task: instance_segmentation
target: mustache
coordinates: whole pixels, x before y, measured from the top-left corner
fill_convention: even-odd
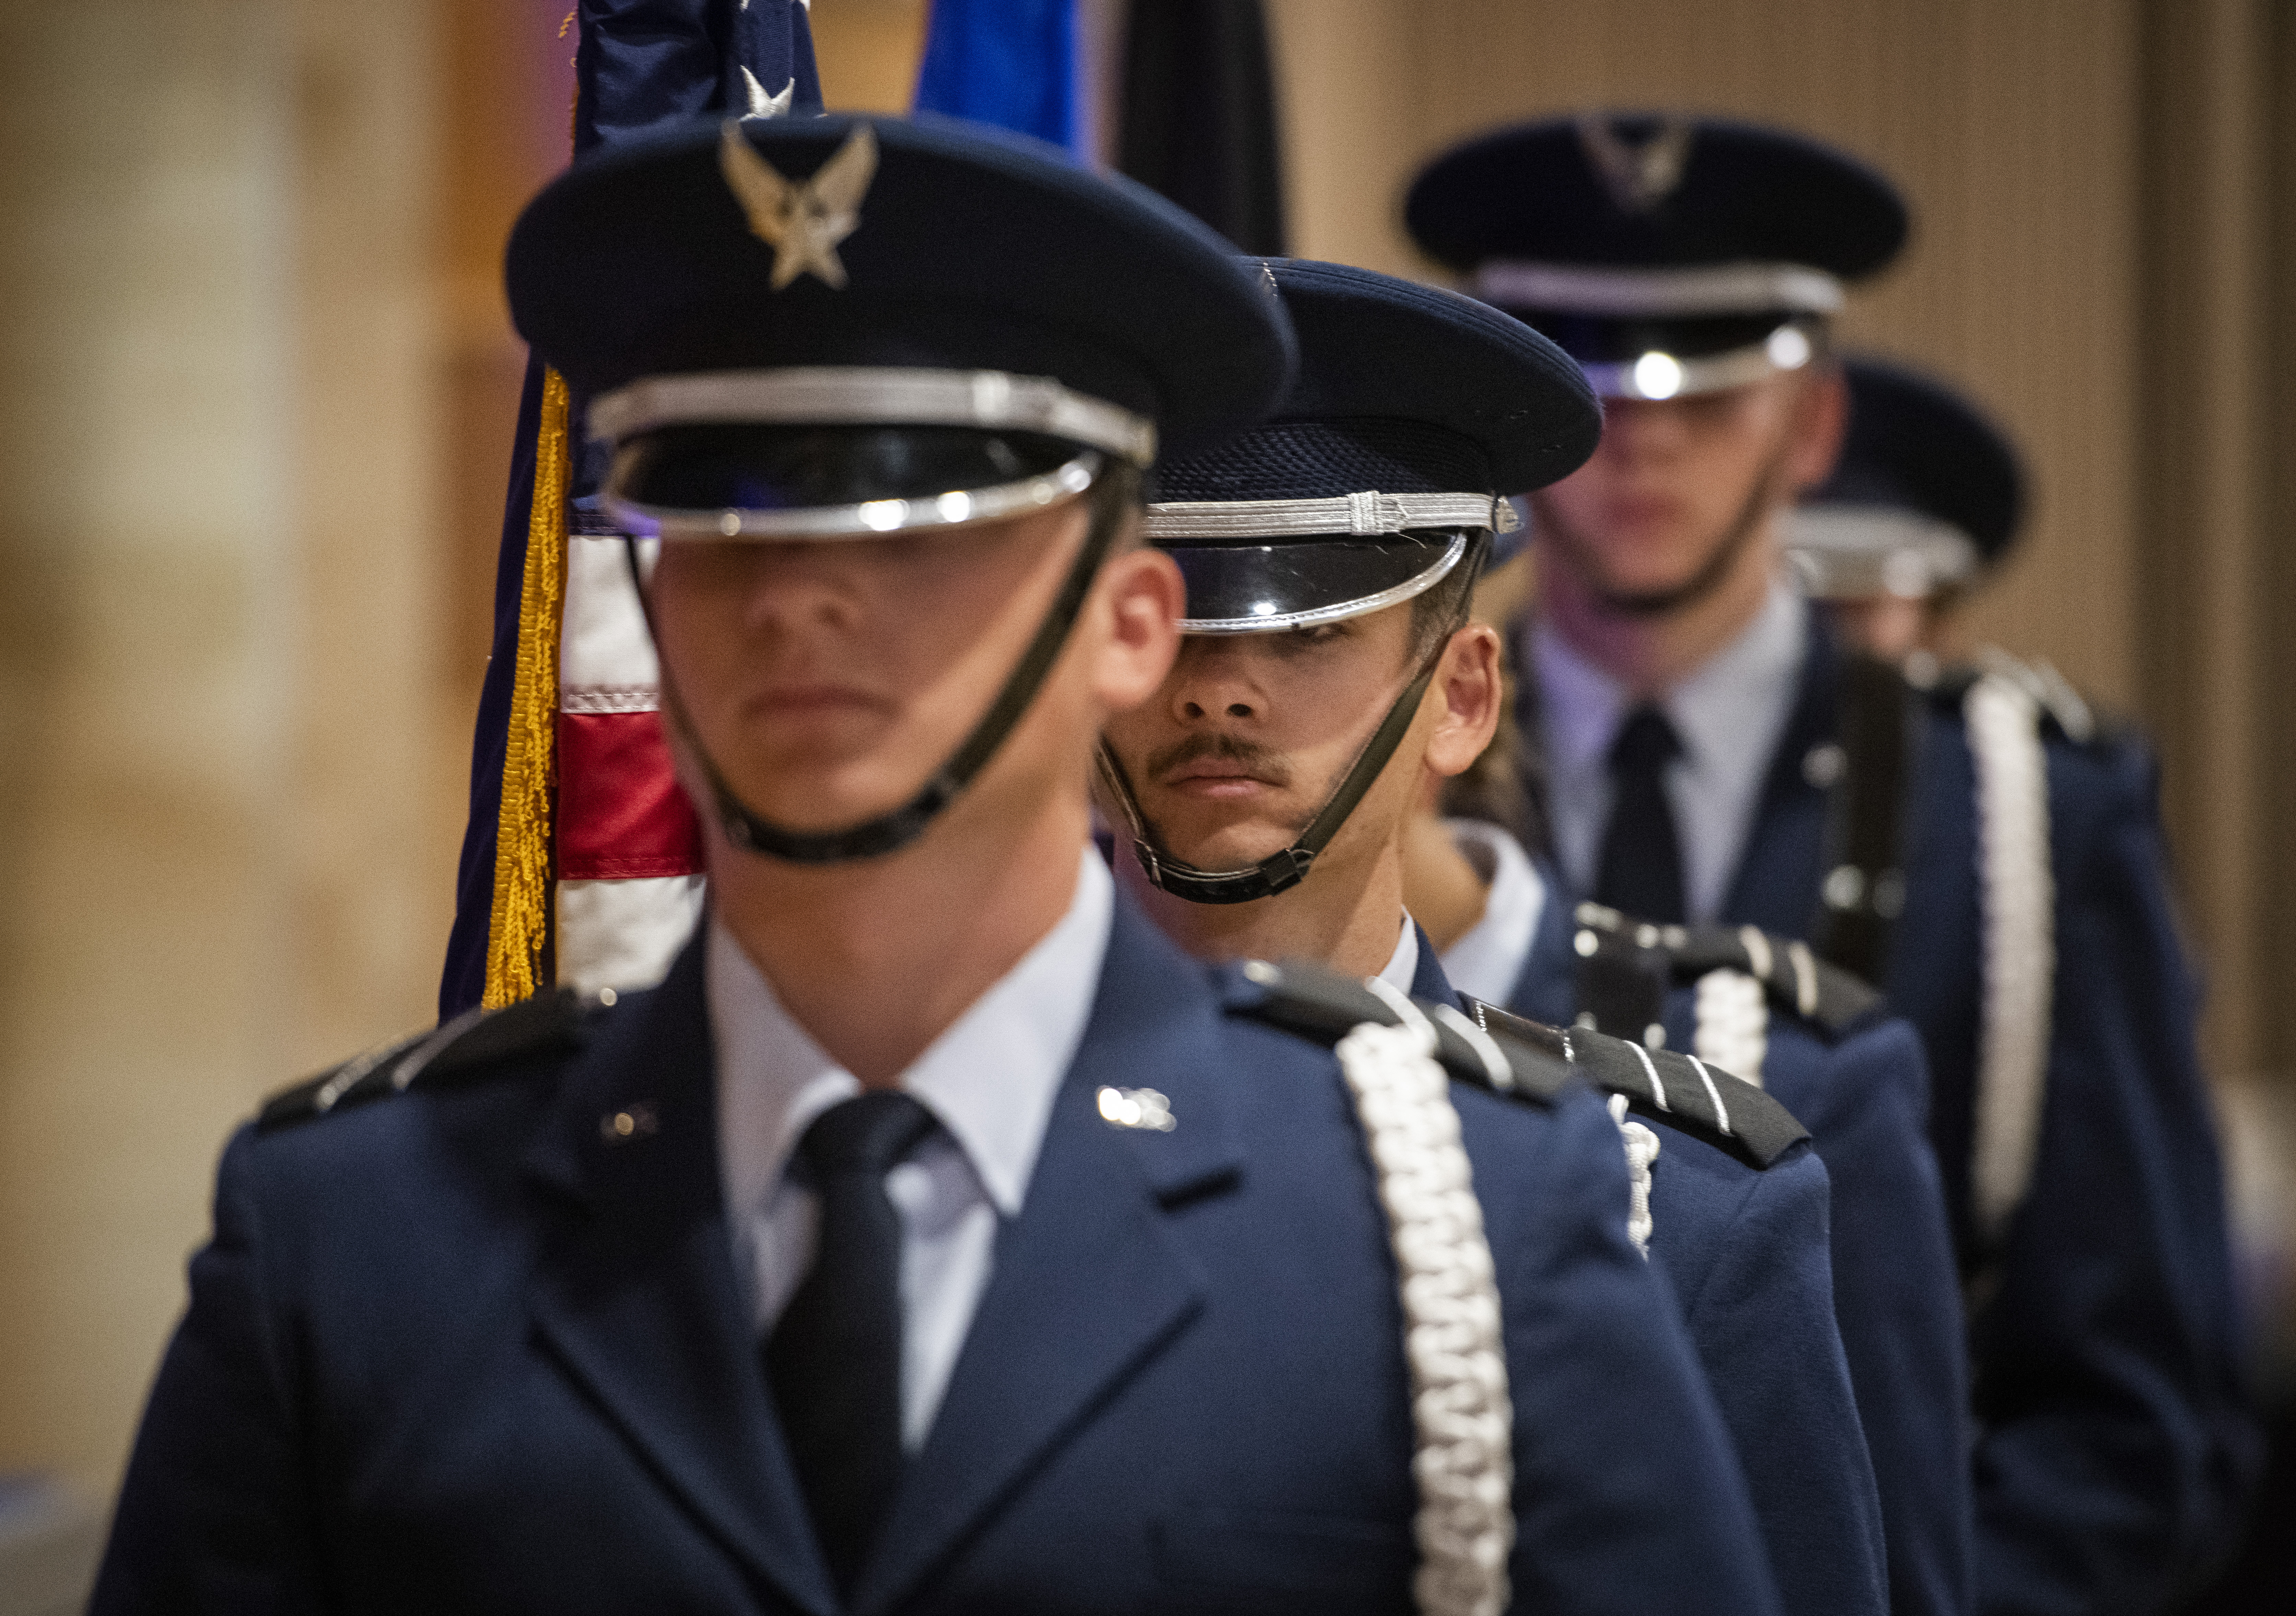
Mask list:
[[[1201,733],[1191,735],[1152,755],[1148,761],[1147,778],[1160,782],[1183,767],[1209,758],[1234,763],[1267,783],[1281,789],[1291,785],[1291,771],[1280,753],[1250,741],[1222,733]]]

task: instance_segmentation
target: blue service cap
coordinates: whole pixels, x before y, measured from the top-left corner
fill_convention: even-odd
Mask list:
[[[1598,391],[1612,397],[1660,398],[1735,386],[1810,363],[1826,319],[1842,304],[1845,284],[1878,272],[1899,252],[1909,229],[1906,204],[1890,180],[1860,160],[1804,135],[1733,120],[1650,111],[1594,111],[1500,128],[1438,156],[1414,182],[1406,202],[1406,225],[1424,252],[1470,278],[1475,295],[1521,316],[1582,361]]]
[[[1291,381],[1293,345],[1281,309],[1255,273],[1194,218],[1138,185],[1087,173],[1044,144],[955,121],[837,116],[683,124],[579,162],[532,201],[512,230],[505,271],[517,328],[587,402],[590,429],[616,445],[605,502],[628,528],[673,536],[816,537],[984,520],[1081,491],[1107,456],[1146,466],[1164,448],[1199,448],[1264,415]]]
[[[1554,344],[1513,317],[1465,296],[1328,262],[1260,260],[1256,270],[1279,294],[1300,342],[1299,376],[1270,420],[1216,447],[1168,460],[1158,468],[1146,532],[1178,561],[1188,585],[1185,630],[1203,633],[1286,629],[1379,611],[1428,589],[1465,561],[1482,535],[1513,529],[1517,515],[1505,496],[1548,484],[1584,463],[1600,439],[1601,411],[1578,366]]]
[[[1933,375],[1870,356],[1850,356],[1842,360],[1850,394],[1850,418],[1841,456],[1828,481],[1808,495],[1785,524],[1785,544],[1810,593],[1823,598],[1857,598],[1886,594],[1917,599],[1963,581],[2002,559],[2016,535],[2025,504],[2025,480],[2016,450],[2005,433],[1969,400]]]

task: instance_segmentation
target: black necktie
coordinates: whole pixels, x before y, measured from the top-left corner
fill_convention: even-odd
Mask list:
[[[1664,785],[1665,767],[1679,750],[1679,740],[1671,724],[1656,707],[1645,705],[1632,711],[1613,742],[1609,759],[1613,788],[1612,808],[1603,841],[1595,897],[1596,901],[1641,920],[1662,923],[1681,923],[1685,910],[1681,853],[1675,822]]]
[[[903,1469],[901,1378],[903,1319],[899,1283],[904,1226],[885,1190],[885,1176],[937,1126],[931,1113],[906,1094],[880,1091],[841,1102],[810,1124],[798,1148],[820,1199],[819,1242],[816,1263],[783,1312],[765,1349],[767,1373],[819,1540],[840,1593],[849,1593],[892,1501]]]

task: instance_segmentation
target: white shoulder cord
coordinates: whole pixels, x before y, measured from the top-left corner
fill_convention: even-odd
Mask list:
[[[1696,981],[1693,1051],[1698,1058],[1760,1087],[1767,1049],[1768,1011],[1764,985],[1748,973],[1725,967],[1707,972]]]
[[[1629,1202],[1627,1231],[1632,1243],[1647,1261],[1649,1241],[1654,1231],[1654,1220],[1649,1204],[1652,1167],[1660,1153],[1660,1142],[1654,1131],[1643,1123],[1627,1120],[1628,1099],[1623,1094],[1613,1094],[1607,1103],[1611,1117],[1620,1131],[1629,1173]],[[1628,1041],[1628,1046],[1639,1059],[1652,1087],[1654,1101],[1661,1111],[1671,1111],[1664,1084],[1649,1053],[1638,1042]],[[1566,1062],[1576,1065],[1576,1052],[1570,1029],[1562,1029],[1561,1035]]]
[[[2036,698],[2021,683],[1990,672],[1972,685],[1963,704],[1975,766],[1979,869],[1983,930],[1984,991],[1972,1172],[1973,1209],[1979,1234],[1988,1244],[1999,1241],[2030,1185],[2044,1103],[2054,965],[2053,886],[2046,763]]]
[[[1501,1334],[1501,1306],[1490,1249],[1432,1026],[1408,997],[1376,978],[1366,983],[1404,1015],[1403,1026],[1357,1025],[1335,1048],[1365,1131],[1398,1267],[1416,1442],[1413,1468],[1422,1503],[1414,1526],[1422,1560],[1414,1582],[1420,1616],[1497,1616],[1509,1604],[1508,1558],[1513,1544],[1512,1409]]]
[[[1653,1163],[1660,1153],[1660,1142],[1654,1130],[1640,1121],[1628,1120],[1627,1095],[1614,1093],[1608,1101],[1609,1113],[1620,1132],[1629,1173],[1630,1199],[1627,1228],[1629,1239],[1647,1261],[1649,1243],[1654,1226],[1650,1204]]]

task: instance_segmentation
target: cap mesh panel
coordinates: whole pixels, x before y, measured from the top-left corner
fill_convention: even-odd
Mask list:
[[[1391,493],[1485,492],[1491,487],[1488,462],[1479,445],[1446,429],[1414,421],[1355,418],[1343,422],[1281,422],[1255,429],[1210,452],[1160,463],[1155,472],[1153,499],[1165,502],[1329,498],[1367,490]]]

